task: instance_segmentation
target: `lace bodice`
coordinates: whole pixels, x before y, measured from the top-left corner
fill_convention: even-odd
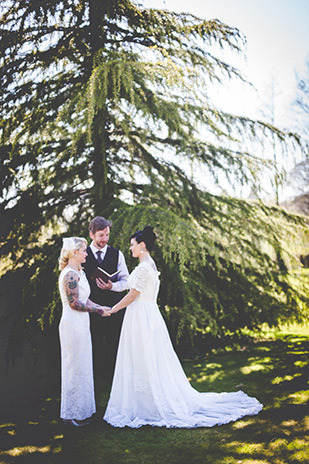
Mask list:
[[[136,299],[135,302],[156,302],[160,284],[159,277],[159,273],[153,266],[151,262],[146,261],[139,264],[133,271],[130,275],[128,279],[128,285],[130,289],[134,288],[141,293]]]
[[[72,271],[77,274],[79,279],[78,286],[79,295],[79,299],[82,303],[86,303],[89,297],[90,293],[90,287],[88,281],[84,272],[82,271],[77,271],[68,266],[66,266],[61,272],[59,278],[59,288],[61,299],[63,306],[69,306],[69,304],[63,282],[65,276],[68,272]]]

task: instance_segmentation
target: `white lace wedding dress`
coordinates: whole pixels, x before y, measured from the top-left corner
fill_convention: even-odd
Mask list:
[[[60,417],[63,419],[72,419],[83,420],[92,416],[96,411],[94,392],[92,352],[92,345],[90,329],[89,313],[77,311],[70,308],[63,283],[64,276],[70,271],[76,272],[79,278],[78,287],[80,301],[85,304],[90,294],[90,287],[86,277],[83,271],[76,271],[67,266],[61,272],[59,278],[59,289],[63,307],[59,328],[61,351],[61,398]]]
[[[257,414],[263,407],[258,400],[248,396],[242,391],[227,393],[201,393],[197,391],[190,385],[171,343],[168,331],[156,302],[159,286],[159,274],[155,268],[153,261],[144,261],[136,267],[130,276],[128,282],[129,288],[134,288],[141,293],[132,304],[128,306],[123,322],[110,398],[103,418],[114,427],[122,427],[127,426],[135,428],[145,425],[186,428],[201,427],[210,427],[234,421],[244,416]]]

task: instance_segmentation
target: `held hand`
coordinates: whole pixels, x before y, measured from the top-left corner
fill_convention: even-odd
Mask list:
[[[102,309],[110,315],[111,309],[111,307],[107,306],[102,306]]]
[[[97,278],[96,281],[97,286],[101,289],[104,290],[108,290],[112,288],[112,283],[109,279],[107,283],[104,282],[101,278]]]
[[[106,307],[102,307],[98,309],[98,314],[102,317],[109,317],[111,315],[108,310],[110,308]]]
[[[107,312],[108,312],[109,315],[111,315],[117,312],[118,311],[113,310],[112,307],[103,306],[102,308]]]
[[[114,314],[118,311],[113,310],[112,308],[108,308],[108,311],[110,315]]]

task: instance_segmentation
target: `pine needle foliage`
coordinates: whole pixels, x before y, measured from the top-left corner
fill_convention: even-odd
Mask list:
[[[162,273],[161,305],[178,341],[193,340],[198,334],[210,332],[215,336],[246,327],[256,327],[263,322],[276,325],[281,319],[303,319],[306,296],[289,282],[289,270],[297,252],[286,248],[286,244],[302,241],[306,230],[304,220],[260,204],[211,195],[197,186],[193,176],[187,174],[189,166],[204,167],[215,180],[222,171],[230,179],[256,184],[266,162],[244,148],[244,136],[257,139],[270,132],[283,142],[292,136],[261,122],[225,113],[216,108],[210,97],[210,86],[230,78],[243,79],[238,70],[221,59],[220,50],[228,48],[236,53],[241,53],[246,40],[239,31],[216,20],[203,20],[192,15],[145,8],[129,0],[7,0],[2,2],[0,57],[0,86],[2,101],[0,132],[1,175],[1,252],[5,259],[2,271],[7,279],[13,272],[23,291],[23,308],[15,314],[16,319],[38,322],[44,327],[44,321],[59,318],[60,310],[56,289],[57,261],[62,234],[88,235],[87,224],[95,214],[114,218],[113,242],[125,250],[131,231],[150,223],[154,225],[158,234],[157,260]]]

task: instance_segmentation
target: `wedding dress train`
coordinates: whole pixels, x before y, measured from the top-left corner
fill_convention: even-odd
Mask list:
[[[127,426],[135,428],[145,425],[186,428],[201,427],[210,427],[234,421],[244,416],[257,414],[263,407],[257,399],[247,396],[243,391],[218,393],[210,392],[200,393],[191,386],[184,372],[172,345],[167,328],[156,302],[159,288],[159,274],[153,266],[153,260],[138,265],[129,277],[128,286],[137,290],[141,293],[127,308],[123,323],[111,392],[104,418],[110,424],[115,427],[122,427]]]

